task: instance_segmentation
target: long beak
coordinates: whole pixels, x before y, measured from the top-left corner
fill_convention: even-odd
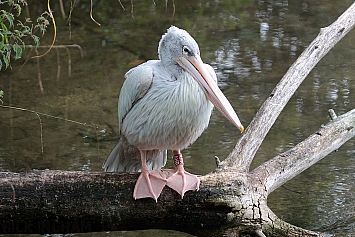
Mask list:
[[[177,61],[179,64],[181,66],[189,72],[197,81],[204,90],[207,97],[224,116],[231,121],[234,125],[238,127],[241,132],[243,132],[244,128],[241,123],[236,113],[227,99],[219,88],[217,84],[212,77],[207,71],[199,55],[189,56],[188,58],[180,57]]]

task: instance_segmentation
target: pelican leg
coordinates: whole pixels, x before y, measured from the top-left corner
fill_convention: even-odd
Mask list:
[[[184,166],[182,154],[181,155],[180,150],[174,150],[173,153],[174,153],[173,160],[174,158],[175,172],[168,178],[167,182],[167,186],[168,186],[178,192],[181,196],[183,198],[185,192],[191,190],[198,190],[199,188],[200,181],[197,176],[189,173],[184,170]]]
[[[141,173],[136,183],[133,194],[133,198],[137,199],[144,198],[148,198],[148,197],[152,198],[156,201],[167,182],[167,180],[164,175],[162,171],[158,170],[149,170],[146,164],[146,151],[140,151],[141,155],[141,159],[142,165]]]

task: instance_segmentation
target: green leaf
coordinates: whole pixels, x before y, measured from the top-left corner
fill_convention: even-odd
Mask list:
[[[7,69],[11,64],[11,58],[17,59],[21,58],[23,54],[23,50],[25,47],[25,42],[29,36],[32,38],[37,48],[40,44],[40,37],[43,36],[46,31],[48,26],[50,23],[48,19],[50,15],[46,10],[36,19],[36,23],[34,25],[32,20],[24,15],[23,9],[27,4],[28,0],[0,0],[0,70]],[[38,36],[33,33],[35,28],[39,29]],[[11,10],[5,10],[5,7],[9,8]]]
[[[4,30],[2,31],[7,30],[7,26],[2,22],[0,22],[1,23],[1,27],[0,30]]]
[[[9,61],[10,51],[5,51],[7,52],[3,54],[3,60],[5,64],[5,69],[8,68],[8,67],[10,63]]]
[[[40,40],[38,36],[34,35],[32,35],[32,37],[35,43],[35,44],[37,48],[40,44]]]
[[[1,89],[0,91],[0,102],[3,103],[3,102],[1,98],[3,98],[3,95],[4,93]],[[1,70],[1,66],[0,64],[0,68]],[[1,60],[0,62],[1,64]]]
[[[23,33],[23,34],[27,34],[27,33],[31,32],[31,28],[30,27],[25,25],[19,20],[18,21],[17,26],[20,27],[20,28]]]
[[[3,32],[2,30],[2,34],[7,35],[11,35],[12,33],[12,32],[8,30],[4,30]]]
[[[11,51],[11,48],[9,44],[4,44],[3,47],[5,51]]]
[[[6,14],[5,15],[5,16],[9,23],[9,28],[12,28],[14,26],[13,22],[14,18],[12,14],[10,13]]]
[[[14,4],[13,6],[14,8],[17,12],[16,16],[19,17],[21,15],[22,9],[20,5],[18,4]]]
[[[20,45],[15,44],[14,46],[13,44],[13,49],[15,53],[15,59],[17,59],[21,58],[22,54],[22,47],[18,46]]]

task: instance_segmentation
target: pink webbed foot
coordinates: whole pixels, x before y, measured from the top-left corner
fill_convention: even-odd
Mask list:
[[[162,191],[162,190],[167,183],[167,180],[163,172],[159,170],[153,170],[143,169],[137,181],[134,189],[133,196],[135,199],[146,198],[151,198],[155,199],[156,202],[159,196]]]
[[[171,176],[168,178],[167,182],[167,186],[168,186],[176,191],[180,194],[182,199],[186,191],[193,190],[198,190],[199,188],[200,181],[197,176],[189,173],[184,170],[183,164],[183,160],[182,156],[179,152],[178,154],[174,154],[174,164],[176,168],[175,172],[172,172]]]
[[[156,202],[159,196],[162,191],[162,190],[167,183],[167,173],[160,170],[149,170],[146,163],[146,151],[142,150],[140,151],[141,155],[142,171],[137,181],[136,182],[133,194],[133,198],[137,199],[144,198],[151,198],[155,199]]]

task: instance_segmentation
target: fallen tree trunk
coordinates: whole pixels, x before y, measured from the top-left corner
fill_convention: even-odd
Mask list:
[[[293,226],[280,220],[268,207],[266,202],[268,194],[279,186],[277,180],[289,170],[295,167],[304,167],[303,163],[307,163],[315,156],[324,156],[323,152],[336,149],[342,144],[355,135],[355,109],[332,121],[291,150],[272,159],[250,173],[245,173],[230,171],[217,171],[201,177],[201,186],[199,191],[186,193],[182,200],[178,194],[169,188],[165,187],[157,203],[152,199],[133,200],[132,193],[138,174],[92,172],[54,171],[50,170],[19,173],[4,172],[0,173],[0,233],[61,233],[130,230],[160,228],[182,231],[199,236],[221,236],[262,233],[268,236],[320,236],[320,234]],[[318,149],[309,149],[314,146]]]
[[[330,26],[323,29],[317,37],[291,67],[263,105],[227,159],[219,164],[214,172],[201,177],[201,186],[199,191],[186,193],[182,201],[177,193],[165,187],[157,203],[152,199],[135,200],[132,198],[133,188],[139,174],[102,173],[98,172],[36,171],[21,173],[0,172],[0,233],[63,233],[146,229],[153,228],[178,230],[199,236],[237,236],[245,234],[253,234],[257,236],[322,236],[322,234],[302,229],[282,221],[267,207],[267,198],[270,193],[336,149],[355,135],[355,109],[335,119],[292,149],[266,162],[250,172],[250,164],[261,143],[278,116],[294,92],[312,69],[331,48],[354,27],[355,23],[355,3]]]
[[[260,236],[321,236],[321,234],[293,226],[280,220],[268,207],[266,202],[268,194],[280,186],[279,179],[285,182],[300,172],[307,166],[316,161],[348,140],[355,136],[355,109],[335,119],[295,147],[265,163],[250,173],[237,172],[233,170],[225,171],[216,171],[201,177],[201,186],[199,191],[186,193],[185,197],[181,200],[179,195],[169,188],[165,187],[157,203],[152,199],[133,200],[132,193],[138,174],[90,172],[56,171],[33,171],[21,173],[0,172],[0,233],[64,233],[146,229],[155,228],[177,230],[200,236],[232,236],[253,233]]]

